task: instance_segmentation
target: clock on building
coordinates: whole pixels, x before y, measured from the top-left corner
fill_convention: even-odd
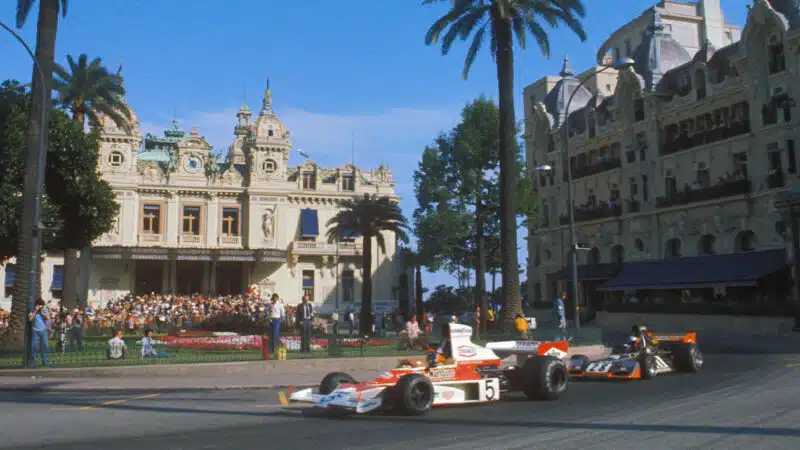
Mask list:
[[[202,166],[202,162],[200,158],[196,156],[191,156],[184,159],[184,168],[189,172],[197,172],[201,170]]]

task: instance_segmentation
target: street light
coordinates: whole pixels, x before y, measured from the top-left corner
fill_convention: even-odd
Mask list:
[[[28,284],[27,303],[27,313],[25,317],[26,328],[25,339],[25,359],[23,363],[25,367],[33,367],[35,363],[32,352],[32,325],[28,317],[33,311],[33,307],[37,293],[36,288],[40,273],[41,255],[41,232],[44,228],[41,223],[42,192],[46,160],[45,141],[47,126],[47,109],[49,96],[49,86],[46,86],[44,73],[33,51],[20,35],[4,23],[0,21],[0,26],[11,34],[25,49],[31,58],[39,76],[42,89],[48,91],[42,94],[42,103],[40,107],[40,129],[37,153],[37,170],[35,179],[34,206],[32,221],[31,240],[31,255]]]
[[[578,287],[577,253],[578,247],[575,234],[574,205],[571,163],[569,152],[569,127],[570,105],[575,95],[585,83],[597,76],[597,75],[610,69],[622,70],[632,67],[635,63],[634,59],[625,57],[619,60],[613,64],[609,65],[605,65],[599,70],[579,82],[578,86],[574,89],[567,102],[565,110],[566,117],[562,126],[563,130],[564,150],[564,165],[567,169],[568,204],[570,246],[571,282],[571,289],[574,300],[575,312],[575,327],[577,331],[580,327],[580,307]]]

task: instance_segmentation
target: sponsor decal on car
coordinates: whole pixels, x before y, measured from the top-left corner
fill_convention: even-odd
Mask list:
[[[430,378],[455,378],[455,369],[437,369],[435,368],[430,370],[429,375]]]
[[[544,353],[545,356],[553,356],[558,358],[561,359],[565,358],[568,354],[568,353],[554,347]]]
[[[472,346],[459,346],[458,349],[458,355],[462,357],[466,357],[467,358],[476,356],[476,348]]]

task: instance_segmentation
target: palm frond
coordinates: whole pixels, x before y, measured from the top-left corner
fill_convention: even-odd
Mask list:
[[[17,28],[22,28],[25,24],[36,1],[37,0],[17,0],[17,7],[15,20]],[[69,0],[59,0],[56,5],[64,18],[67,13]]]
[[[475,34],[472,42],[466,56],[462,74],[463,79],[467,81],[469,72],[477,56],[479,51],[483,44],[484,39],[488,31],[488,23],[482,25],[480,29]],[[495,51],[492,51],[494,59]]]

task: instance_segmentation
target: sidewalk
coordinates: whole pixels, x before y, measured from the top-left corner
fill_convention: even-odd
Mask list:
[[[0,371],[0,391],[97,392],[175,392],[184,391],[266,389],[316,386],[328,372],[343,372],[351,374],[358,380],[369,379],[381,372],[393,369],[399,357],[373,357],[368,358],[332,358],[311,360],[259,361],[235,363],[169,365],[165,364],[133,366],[69,369],[13,369]],[[602,345],[575,347],[571,349],[570,354],[582,354],[592,357],[603,357],[607,351]],[[505,366],[515,362],[512,356],[503,361]]]

